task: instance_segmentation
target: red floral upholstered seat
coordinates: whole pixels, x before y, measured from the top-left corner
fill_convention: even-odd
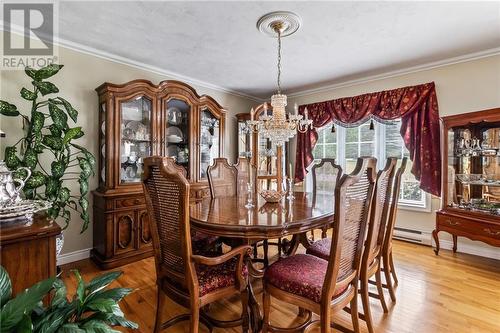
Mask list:
[[[330,253],[331,244],[332,240],[331,238],[324,238],[317,241],[313,242],[307,250],[306,253],[323,259],[328,260]]]
[[[200,265],[196,265],[196,268],[199,285],[199,295],[200,297],[216,290],[234,285],[236,276],[236,270],[238,259],[235,258],[222,264],[214,266]],[[246,265],[243,265],[242,273],[245,280],[248,276],[248,269]]]
[[[269,266],[265,272],[264,279],[270,284],[284,291],[307,298],[317,303],[321,302],[321,297],[324,280],[327,272],[328,262],[320,258],[306,254],[299,254],[282,259]],[[335,293],[334,297],[343,293],[348,287]]]
[[[192,230],[191,232],[192,248],[193,254],[211,256],[217,256],[222,254],[222,251],[220,237],[216,236],[209,235],[196,231]]]

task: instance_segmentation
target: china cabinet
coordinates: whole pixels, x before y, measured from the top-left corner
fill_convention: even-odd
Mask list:
[[[251,164],[254,165],[257,171],[257,190],[272,189],[282,191],[285,177],[289,174],[289,166],[287,169],[287,151],[288,144],[281,146],[273,145],[269,139],[263,137],[260,133],[251,131],[245,123],[252,118],[250,113],[241,113],[236,115],[238,127],[238,157],[245,157],[250,158]],[[255,108],[254,113],[254,120],[264,113],[266,105],[271,116],[272,114],[272,106],[268,103],[264,103]]]
[[[177,81],[164,81],[157,85],[145,80],[136,80],[122,85],[104,83],[96,89],[99,97],[99,186],[94,193],[94,246],[91,253],[93,259],[101,268],[110,268],[144,258],[153,254],[148,218],[141,180],[144,157],[155,155],[175,157],[177,163],[186,169],[186,173],[191,185],[191,199],[198,200],[210,195],[206,173],[207,168],[214,158],[223,156],[225,110],[210,96],[199,96],[192,87]]]
[[[438,235],[439,231],[445,231],[453,235],[453,251],[456,252],[458,236],[484,242],[493,246],[500,246],[500,108],[446,117],[442,118],[442,145],[443,157],[442,168],[443,172],[442,183],[442,208],[437,212],[436,221],[436,228],[433,232],[433,236],[436,243],[435,251],[437,255],[440,247]]]

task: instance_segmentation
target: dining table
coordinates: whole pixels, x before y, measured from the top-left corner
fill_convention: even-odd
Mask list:
[[[253,194],[248,201],[248,194],[236,196],[225,196],[214,198],[206,198],[190,206],[190,222],[193,229],[207,234],[235,240],[238,244],[253,244],[259,240],[275,239],[293,235],[287,254],[294,254],[299,244],[307,241],[306,232],[318,229],[322,229],[333,224],[334,216],[334,201],[333,194],[323,193],[293,192],[293,199],[286,195],[278,203],[268,203],[261,196]],[[250,321],[252,332],[260,332],[262,325],[262,317],[259,305],[255,297],[251,283],[248,284]],[[262,277],[264,271],[253,267],[251,258],[246,262],[253,277]],[[249,201],[253,204],[253,208],[246,206]]]

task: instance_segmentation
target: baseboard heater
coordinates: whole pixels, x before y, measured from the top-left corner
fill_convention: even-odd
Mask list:
[[[416,243],[426,245],[431,245],[431,238],[429,233],[424,232],[417,230],[398,227],[395,227],[394,232],[394,238],[400,240]]]

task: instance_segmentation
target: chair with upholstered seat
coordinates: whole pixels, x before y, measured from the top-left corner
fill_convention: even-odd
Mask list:
[[[165,158],[156,156],[145,158],[144,165],[143,185],[150,218],[150,222],[157,274],[158,301],[154,332],[158,332],[182,320],[190,320],[190,332],[197,333],[200,321],[207,325],[211,331],[213,326],[227,327],[242,326],[244,333],[248,331],[249,322],[248,311],[248,294],[247,290],[248,270],[244,263],[245,257],[252,249],[248,246],[241,246],[223,255],[215,257],[209,257],[193,254],[189,216],[189,194],[190,186],[180,169],[174,166]],[[220,321],[212,318],[206,313],[200,310],[204,306],[222,298],[233,296],[233,294],[241,294],[242,312],[241,318],[231,321]],[[162,323],[161,317],[166,309],[166,296],[190,310],[189,314],[181,315]]]
[[[338,165],[335,164],[335,159],[327,158],[322,158],[319,163],[313,165],[311,169],[312,179],[312,184],[313,194],[320,193],[331,193],[333,196],[335,189],[336,185],[340,178],[342,174],[342,168]],[[327,234],[327,228],[322,228],[322,238],[326,238]],[[312,238],[314,241],[314,232]]]
[[[237,196],[239,188],[238,187],[238,171],[236,167],[229,164],[227,158],[215,158],[213,164],[208,167],[207,172],[211,196],[213,198],[224,196]]]
[[[361,263],[360,274],[360,291],[363,307],[363,313],[360,317],[366,321],[369,333],[373,333],[373,327],[369,300],[369,296],[379,299],[384,312],[388,312],[388,310],[383,293],[381,275],[381,258],[384,235],[389,209],[394,175],[397,162],[397,158],[388,158],[385,168],[378,172],[370,215],[370,220]],[[312,244],[307,250],[307,253],[326,259],[330,256],[330,247],[327,241],[322,240]],[[369,279],[374,275],[378,293],[369,293]]]
[[[400,192],[402,177],[406,168],[407,158],[405,157],[401,160],[401,164],[397,171],[393,182],[391,199],[389,207],[389,214],[386,225],[381,253],[383,271],[385,276],[386,284],[382,286],[388,289],[392,302],[396,301],[394,285],[398,285],[398,280],[395,272],[392,249],[392,242],[394,229],[396,221],[397,208]],[[394,280],[394,284],[391,279],[391,274]]]
[[[331,315],[349,305],[351,314],[354,331],[359,333],[359,327],[357,307],[358,281],[363,244],[365,238],[376,175],[375,170],[376,159],[372,158],[360,158],[352,174],[342,176],[335,189],[335,214],[332,232],[331,245],[332,250],[327,260],[308,254],[298,254],[284,258],[269,266],[264,275],[264,292],[263,299],[264,315],[263,332],[272,331],[294,331],[304,329],[313,324],[320,324],[322,333],[330,332],[331,326],[335,327],[339,325],[331,323]],[[271,327],[269,319],[271,296],[280,300],[294,304],[307,311],[309,315],[305,323],[290,329]],[[312,312],[319,315],[319,321],[310,321]]]

